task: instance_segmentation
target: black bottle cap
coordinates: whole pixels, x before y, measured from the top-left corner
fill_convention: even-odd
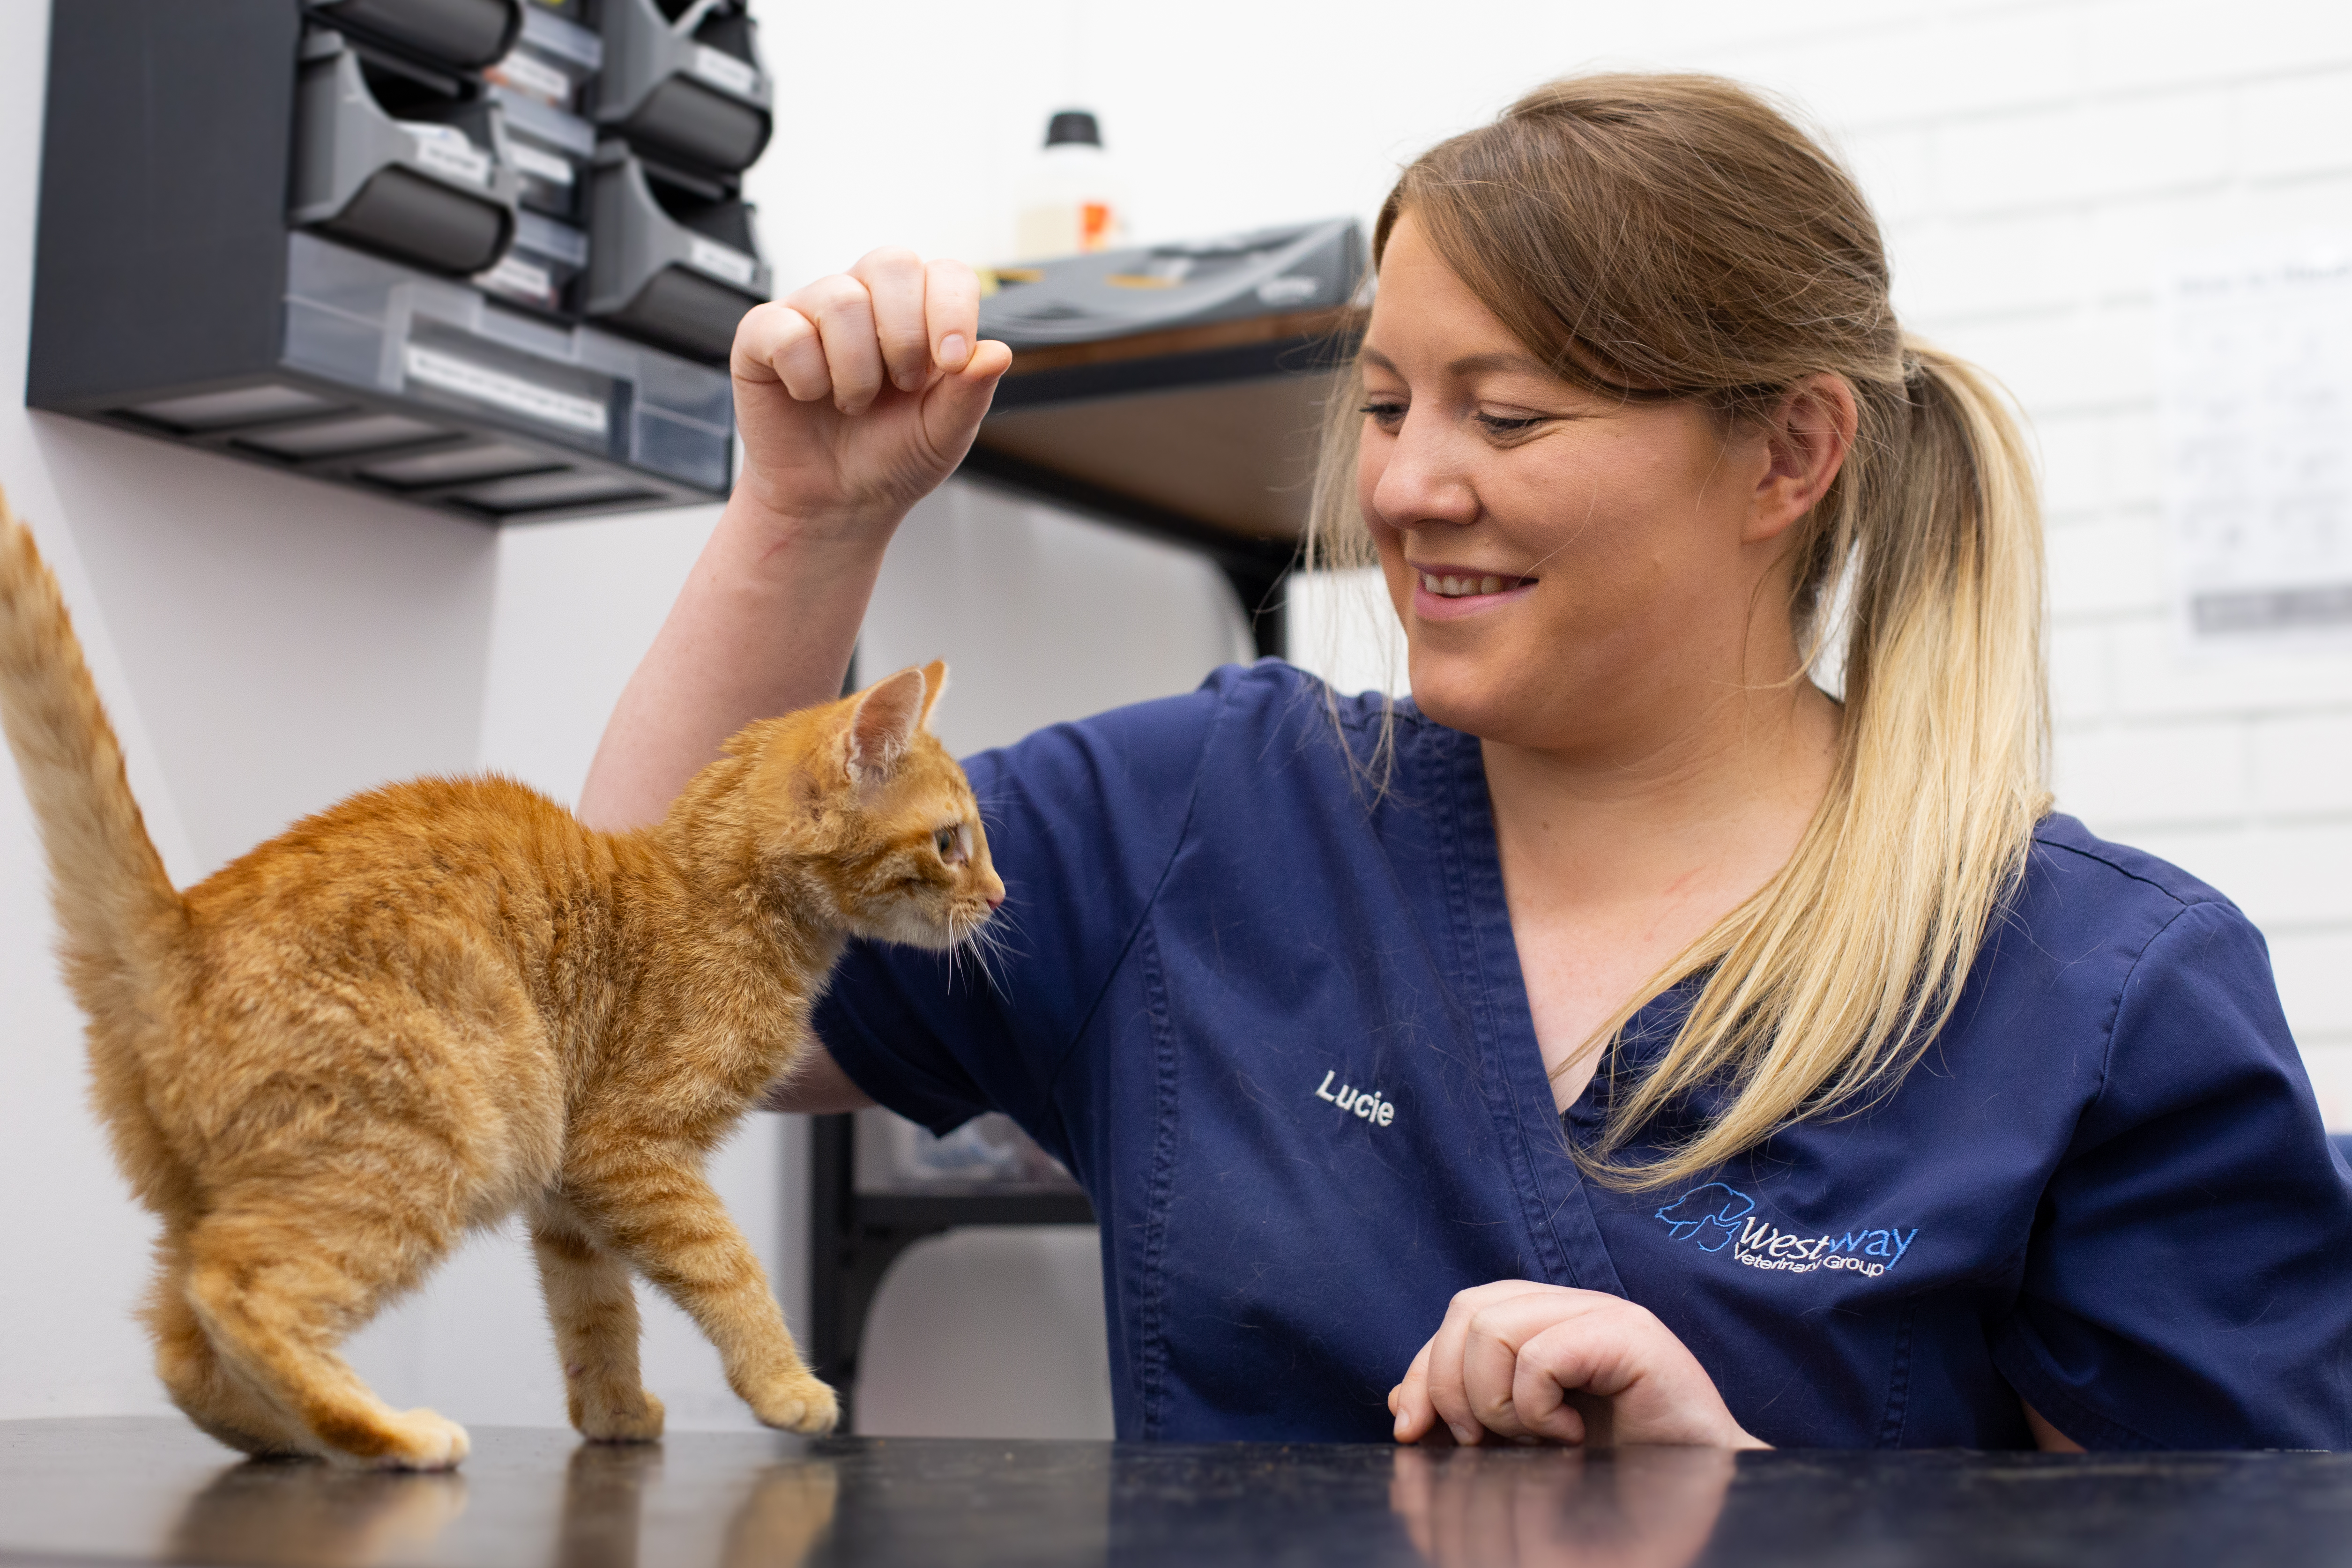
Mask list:
[[[1051,118],[1045,143],[1047,147],[1072,143],[1091,145],[1100,148],[1103,144],[1097,118],[1092,112],[1080,110],[1067,110],[1056,112]]]

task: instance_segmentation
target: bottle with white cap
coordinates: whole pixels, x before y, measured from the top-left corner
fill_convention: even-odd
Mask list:
[[[1016,215],[1015,246],[1019,260],[1036,259],[1108,248],[1118,243],[1127,225],[1114,164],[1105,151],[1097,116],[1085,110],[1064,110],[1052,115],[1045,140]]]

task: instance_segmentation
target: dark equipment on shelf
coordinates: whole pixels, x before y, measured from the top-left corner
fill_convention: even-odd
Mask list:
[[[769,288],[738,173],[665,145],[617,218],[591,223],[598,73],[636,71],[632,47],[737,85],[747,70],[765,93],[748,19],[736,0],[677,6],[667,44],[633,31],[611,0],[603,38],[581,25],[580,8],[519,0],[77,0],[54,7],[27,403],[488,520],[526,519],[708,501],[726,495],[732,475],[731,388],[723,364],[735,323]],[[634,168],[635,149],[612,140],[605,157]]]
[[[992,270],[995,291],[982,301],[981,334],[1008,342],[1015,357],[961,473],[1201,553],[1218,565],[1240,598],[1261,656],[1286,652],[1280,591],[1303,534],[1322,418],[1336,371],[1352,352],[1362,325],[1356,301],[1366,270],[1364,240],[1354,220],[1334,219],[1198,242],[1095,253]]]

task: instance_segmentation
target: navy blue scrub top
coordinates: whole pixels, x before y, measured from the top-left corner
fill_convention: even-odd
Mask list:
[[[1541,1062],[1510,927],[1478,742],[1398,706],[1393,781],[1376,800],[1354,777],[1339,739],[1370,756],[1378,699],[1341,699],[1339,732],[1312,679],[1271,661],[1218,671],[1197,693],[1052,728],[967,763],[1007,893],[1009,956],[992,988],[919,950],[856,944],[845,958],[817,1027],[839,1065],[876,1101],[941,1133],[988,1109],[1006,1112],[1078,1176],[1100,1216],[1117,1430],[1127,1439],[1386,1440],[1388,1394],[1462,1288],[1514,1278],[1618,1293],[1650,1308],[1697,1356],[1746,1429],[1779,1446],[2032,1446],[2019,1396],[2077,1441],[2096,1448],[2352,1447],[2352,1177],[2328,1144],[2256,931],[2232,904],[2190,876],[2054,815],[2040,826],[2021,888],[1990,933],[1951,1023],[1895,1092],[1860,1115],[1800,1124],[1685,1189],[1627,1195],[1580,1180]],[[1614,1070],[1633,1073],[1672,1036],[1691,988],[1654,998],[1630,1027]],[[1588,1134],[1608,1112],[1610,1062],[1564,1120]]]

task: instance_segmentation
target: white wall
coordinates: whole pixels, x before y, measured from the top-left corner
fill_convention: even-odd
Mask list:
[[[1086,0],[982,12],[932,0],[890,10],[769,5],[780,113],[775,148],[754,175],[766,242],[787,287],[887,240],[985,259],[1003,250],[1018,161],[1063,99],[1091,99],[1130,179],[1139,234],[1163,235],[1372,207],[1401,160],[1546,75],[1594,62],[1716,68],[1791,93],[1852,152],[1888,224],[1906,315],[2011,382],[2038,424],[2050,471],[2062,802],[2103,831],[2171,855],[2242,900],[2272,938],[2289,1009],[2335,1124],[2352,1127],[2352,664],[2338,654],[2191,667],[2166,642],[2156,481],[2152,277],[2163,252],[2214,237],[2352,225],[2352,11],[2323,0],[2252,0],[2223,10],[2155,0],[1984,5],[1895,0],[1632,6],[1559,3],[1463,16],[1403,2],[1274,7],[1203,0],[1180,16]],[[198,875],[293,816],[378,779],[491,761],[569,793],[611,694],[650,628],[708,514],[648,517],[497,535],[20,408],[44,48],[44,7],[0,6],[0,478],[56,556],[173,873]],[[47,915],[20,797],[0,783],[0,1416],[157,1406],[128,1312],[145,1236],[81,1107],[74,1020],[46,961]],[[877,664],[947,652],[959,667],[949,722],[996,735],[1105,699],[1093,675],[1032,640],[1058,621],[1117,629],[1150,601],[1033,519],[992,520],[951,500],[908,530],[868,639]],[[557,1419],[538,1311],[512,1251],[485,1243],[361,1348],[389,1397],[434,1398],[467,1419]],[[766,1122],[731,1150],[723,1177],[795,1311],[793,1128]],[[956,1259],[923,1286],[916,1255],[877,1324],[892,1334],[906,1302],[960,1303],[967,1325],[1031,1311],[1001,1296],[957,1294],[994,1265]],[[655,1364],[681,1421],[738,1419],[688,1342],[656,1327]],[[1039,1297],[1066,1296],[1070,1260],[1038,1258]],[[1196,622],[1170,656],[1191,662],[1218,635]],[[1063,1403],[1076,1427],[1096,1418],[1082,1390]],[[991,692],[991,658],[1024,680]]]

